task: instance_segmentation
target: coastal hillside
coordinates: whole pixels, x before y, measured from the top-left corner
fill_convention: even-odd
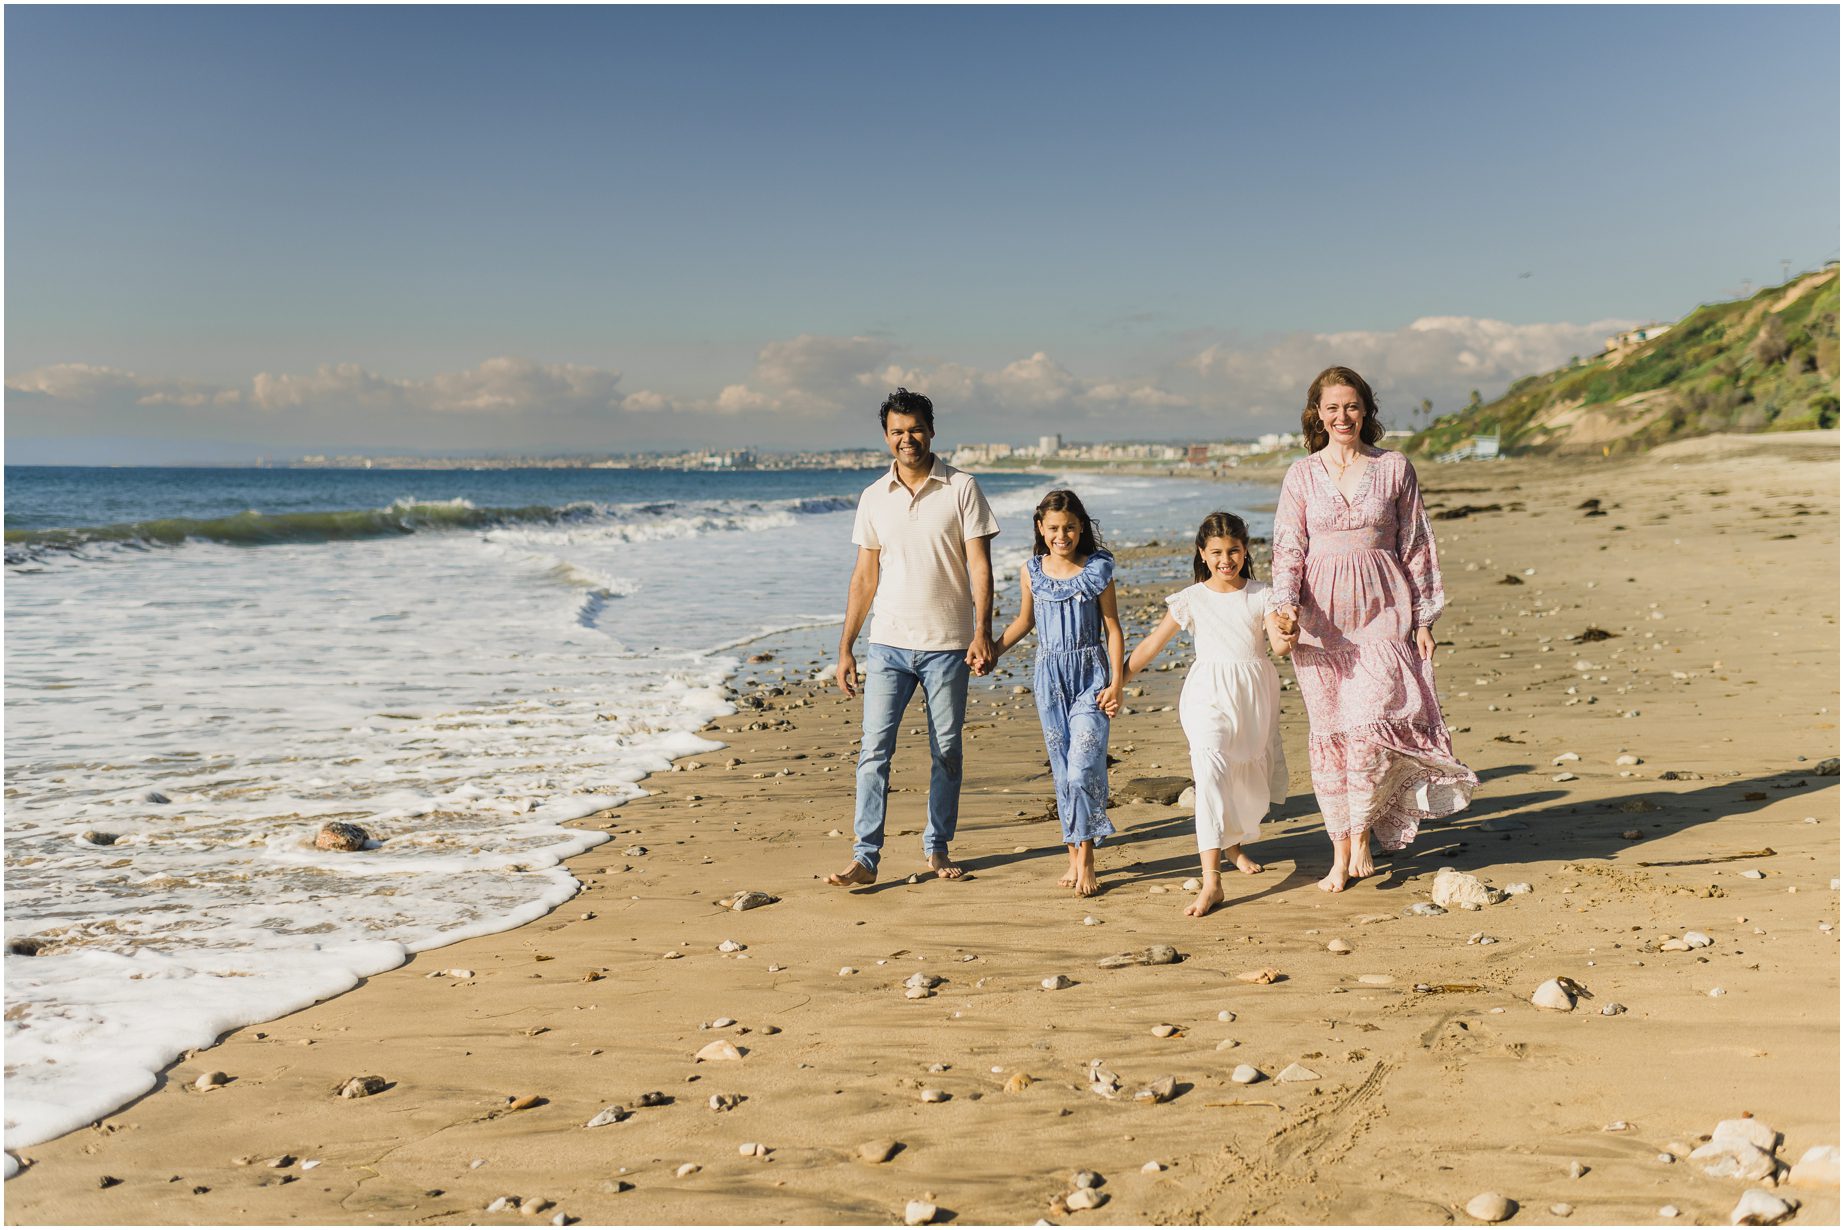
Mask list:
[[[1463,445],[1474,435],[1499,434],[1502,451],[1614,453],[1647,449],[1671,440],[1717,433],[1745,433],[1835,427],[1839,418],[1839,271],[1835,264],[1743,299],[1701,306],[1665,330],[1635,330],[1601,355],[1515,382],[1501,398],[1438,418],[1409,442],[1408,451],[1436,456]]]

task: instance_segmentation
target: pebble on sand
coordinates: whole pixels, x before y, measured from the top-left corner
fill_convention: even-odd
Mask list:
[[[1167,1075],[1158,1078],[1145,1087],[1135,1092],[1133,1096],[1133,1101],[1159,1104],[1168,1102],[1176,1095],[1177,1083],[1175,1077]]]
[[[1321,1079],[1320,1075],[1298,1063],[1291,1063],[1275,1077],[1277,1082],[1291,1083],[1296,1082],[1307,1082]]]
[[[708,1044],[696,1052],[693,1062],[705,1062],[739,1060],[743,1058],[744,1053],[727,1039],[719,1039]]]
[[[718,951],[726,953],[731,953],[743,951],[747,946],[731,939],[726,939],[717,946]]]
[[[220,1071],[214,1071],[200,1075],[193,1083],[194,1088],[202,1091],[216,1088],[225,1085],[230,1081],[228,1075]]]
[[[679,1178],[684,1178],[697,1173],[702,1169],[700,1164],[688,1162],[680,1165],[675,1171],[675,1176]]]
[[[1569,1175],[1571,1179],[1579,1179],[1589,1173],[1591,1168],[1587,1166],[1579,1160],[1574,1160],[1570,1162],[1569,1171]]]
[[[1437,874],[1432,887],[1431,896],[1433,904],[1446,908],[1456,905],[1479,907],[1494,904],[1503,899],[1504,894],[1488,887],[1474,876],[1447,867]]]
[[[1668,1219],[1674,1219],[1680,1215],[1680,1210],[1674,1205],[1667,1205],[1661,1206],[1658,1210],[1658,1216]]]
[[[1465,1209],[1466,1214],[1479,1222],[1496,1223],[1508,1219],[1515,1211],[1517,1207],[1514,1201],[1496,1192],[1485,1192],[1477,1195],[1467,1202]]]
[[[1150,1160],[1141,1167],[1141,1172],[1148,1174],[1163,1172],[1166,1168],[1164,1164],[1156,1160]]]
[[[1761,1188],[1749,1188],[1729,1215],[1730,1225],[1773,1225],[1790,1216],[1797,1207],[1797,1203],[1776,1196]]]
[[[383,1077],[374,1075],[352,1077],[336,1086],[333,1092],[339,1097],[349,1099],[362,1098],[382,1092],[389,1084]]]
[[[1565,1202],[1560,1202],[1551,1205],[1549,1210],[1552,1215],[1559,1217],[1568,1217],[1572,1215],[1573,1211],[1572,1205]]]
[[[1074,981],[1061,974],[1043,979],[1040,984],[1044,990],[1057,990],[1066,989],[1075,985]]]
[[[858,1160],[873,1165],[880,1165],[890,1160],[901,1149],[901,1143],[891,1138],[866,1142],[858,1146],[855,1152]]]
[[[1374,986],[1383,986],[1392,984],[1395,980],[1393,975],[1372,973],[1359,975],[1358,980],[1362,984]]]
[[[1004,1083],[1004,1088],[1007,1093],[1021,1093],[1035,1082],[1035,1078],[1026,1073],[1019,1072],[1011,1074]]]
[[[1337,955],[1347,955],[1354,951],[1353,947],[1348,942],[1341,938],[1335,938],[1327,943],[1327,951]]]
[[[710,1096],[707,1102],[708,1107],[714,1112],[719,1113],[733,1109],[744,1100],[742,1095],[734,1093],[715,1093]]]
[[[924,1201],[909,1201],[905,1207],[904,1221],[907,1226],[915,1226],[928,1224],[934,1220],[938,1212],[937,1205]]]
[[[1061,1202],[1071,1211],[1082,1211],[1098,1208],[1108,1200],[1107,1194],[1094,1188],[1080,1188],[1066,1195]]]
[[[1817,1145],[1807,1149],[1793,1166],[1787,1181],[1791,1186],[1823,1188],[1838,1188],[1840,1184],[1840,1150],[1838,1146]]]
[[[623,1106],[616,1104],[605,1107],[584,1124],[584,1128],[594,1128],[622,1122],[630,1117],[631,1113]]]
[[[1229,1078],[1232,1083],[1246,1085],[1255,1083],[1263,1078],[1263,1073],[1253,1066],[1248,1064],[1240,1064],[1232,1072]]]
[[[781,899],[767,893],[751,890],[743,890],[717,901],[718,906],[735,911],[747,911],[776,903]]]
[[[770,1151],[768,1147],[758,1142],[746,1142],[738,1146],[738,1155],[746,1157],[766,1157]]]
[[[1236,976],[1241,981],[1248,983],[1260,985],[1272,984],[1282,977],[1281,972],[1273,967],[1265,967],[1260,969],[1241,973]]]
[[[1572,1011],[1575,1006],[1575,997],[1556,979],[1551,979],[1540,985],[1530,997],[1530,1001],[1536,1008],[1557,1011]]]
[[[1180,1026],[1168,1023],[1162,1023],[1152,1027],[1150,1031],[1154,1037],[1166,1038],[1181,1034]]]
[[[1232,1023],[1237,1019],[1235,1012],[1228,1010],[1221,1010],[1217,1015],[1218,1022]]]
[[[931,1088],[927,1088],[920,1091],[919,1100],[925,1103],[940,1103],[950,1100],[950,1095],[947,1091]]]

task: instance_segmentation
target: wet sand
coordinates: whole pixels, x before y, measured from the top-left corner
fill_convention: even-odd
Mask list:
[[[1338,896],[1315,888],[1330,853],[1311,798],[1298,693],[1282,696],[1294,794],[1253,851],[1266,871],[1228,877],[1229,904],[1201,921],[1181,916],[1197,858],[1187,812],[1136,798],[1133,779],[1189,774],[1174,707],[1186,658],[1171,648],[1113,730],[1116,838],[1098,856],[1103,893],[1085,901],[1054,885],[1066,858],[1045,808],[1052,795],[1022,653],[970,705],[957,883],[916,880],[928,760],[919,707],[899,749],[882,881],[866,891],[827,889],[819,877],[846,864],[858,707],[809,679],[820,663],[807,648],[782,644],[712,734],[730,745],[648,781],[651,796],[591,821],[615,838],[572,862],[584,893],[536,924],[429,953],[328,1003],[234,1034],[174,1066],[158,1089],[93,1127],[23,1151],[28,1168],[4,1187],[9,1223],[616,1223],[901,1223],[907,1202],[926,1199],[956,1223],[1470,1223],[1461,1207],[1487,1189],[1517,1201],[1514,1224],[1657,1223],[1666,1204],[1686,1223],[1725,1224],[1746,1183],[1709,1177],[1683,1156],[1721,1121],[1749,1112],[1784,1135],[1781,1160],[1839,1141],[1838,776],[1838,650],[1837,434],[1674,445],[1642,459],[1423,466],[1424,484],[1436,522],[1450,602],[1436,665],[1456,749],[1483,779],[1475,803]],[[1134,640],[1185,576],[1186,559],[1157,548],[1129,553],[1122,608]],[[1413,916],[1444,866],[1532,890],[1474,912]],[[1779,1187],[1804,1203],[1792,1224],[1836,1224],[1836,1187]],[[1538,1011],[1528,996],[1557,975],[1591,991],[1571,1013]],[[1097,960],[1160,943],[1177,948],[1178,964],[1103,969]],[[1100,1208],[1062,1212],[1076,1170],[1100,1174]],[[347,1077],[377,1074],[390,1087],[362,1100],[331,1095]],[[740,914],[714,902],[746,888],[781,900]],[[1120,1076],[1120,1098],[1089,1091],[1091,1059]],[[505,1195],[555,1202],[531,1213],[483,1211]],[[1130,1093],[1169,1074],[1173,1100],[1135,1103]],[[944,979],[926,998],[906,998],[904,980],[919,972]],[[857,1160],[862,1143],[901,1142],[885,1164]],[[694,1062],[697,1050],[723,1038],[743,1057]],[[1660,950],[1690,929],[1712,937],[1704,949]],[[632,1112],[621,1123],[582,1126],[611,1103]],[[1228,1078],[1244,1062],[1268,1077],[1247,1087]],[[1266,966],[1283,976],[1263,986],[1236,977]],[[189,1086],[214,1070],[230,1082],[206,1093]],[[1295,1083],[1275,1079],[1291,1063],[1318,1075]],[[1614,637],[1572,644],[1590,626]]]

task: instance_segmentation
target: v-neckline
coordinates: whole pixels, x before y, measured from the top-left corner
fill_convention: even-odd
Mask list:
[[[1343,506],[1348,510],[1355,506],[1356,502],[1367,492],[1373,472],[1382,455],[1382,451],[1366,457],[1367,463],[1355,495],[1348,498],[1330,473],[1323,459],[1321,449],[1321,456],[1314,459],[1313,463],[1327,484],[1339,498]]]

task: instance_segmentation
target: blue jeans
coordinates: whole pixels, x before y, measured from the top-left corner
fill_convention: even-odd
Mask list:
[[[926,700],[932,762],[923,845],[925,855],[946,852],[956,830],[962,774],[962,734],[970,670],[961,651],[909,650],[873,643],[868,646],[863,693],[863,736],[857,770],[854,859],[871,871],[876,872],[884,840],[890,766],[904,709],[920,684]]]

